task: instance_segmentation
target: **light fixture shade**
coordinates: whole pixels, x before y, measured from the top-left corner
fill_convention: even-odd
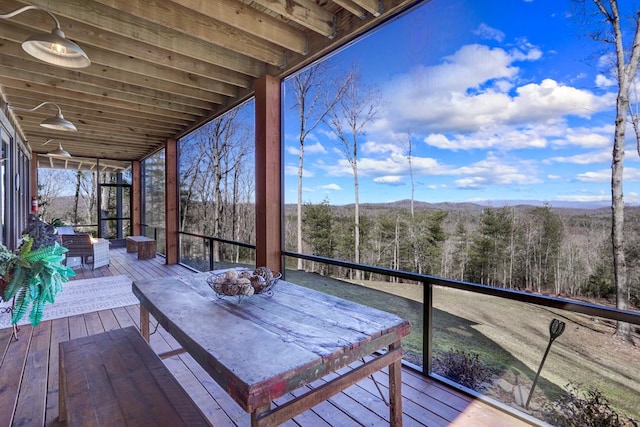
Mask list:
[[[10,104],[8,106],[9,109],[19,111],[33,112],[45,105],[52,105],[57,108],[57,112],[56,116],[46,119],[40,123],[40,126],[47,128],[56,130],[71,131],[78,131],[74,124],[63,118],[62,112],[58,104],[48,101],[46,101],[32,108],[23,108],[14,106]]]
[[[86,53],[75,43],[67,39],[62,31],[58,28],[54,28],[50,34],[44,33],[35,34],[26,39],[22,44],[23,49],[33,57],[54,65],[71,68],[84,68],[89,66],[91,62]]]
[[[51,152],[47,153],[47,156],[54,157],[59,157],[68,158],[72,157],[71,154],[62,148],[61,143],[59,143],[59,148]]]
[[[57,113],[55,117],[53,117],[43,120],[40,124],[40,126],[50,129],[66,131],[78,131],[74,124],[64,118],[61,113]]]
[[[51,64],[64,67],[75,68],[83,68],[89,66],[91,63],[86,53],[75,43],[67,39],[61,29],[60,23],[54,14],[38,6],[32,5],[27,5],[5,14],[0,14],[0,19],[10,19],[26,11],[33,10],[39,10],[49,15],[55,21],[55,26],[50,34],[42,33],[31,36],[25,40],[22,44],[23,49],[29,54],[36,58]]]

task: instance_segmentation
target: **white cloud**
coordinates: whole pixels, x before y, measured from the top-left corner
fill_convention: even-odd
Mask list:
[[[602,182],[606,182],[611,180],[611,170],[599,170],[601,171],[596,171],[581,173],[576,176],[576,180],[583,182],[589,182],[593,183]]]
[[[421,65],[390,80],[384,91],[384,99],[390,101],[385,115],[376,122],[377,127],[391,129],[396,131],[409,130],[425,134],[452,134],[476,132],[489,126],[531,126],[549,121],[557,121],[566,116],[588,117],[611,106],[612,98],[608,95],[599,96],[589,91],[565,85],[549,78],[518,86],[521,69],[514,65],[520,61],[535,61],[543,55],[539,49],[524,40],[519,44],[519,48],[508,52],[502,49],[476,44],[463,46],[452,55],[443,58],[440,64],[428,66]]]
[[[312,144],[305,143],[304,150],[305,155],[310,154],[308,155],[315,154],[326,154],[328,153],[324,146],[320,142],[316,142]],[[298,156],[300,151],[298,146],[290,145],[286,145],[285,149],[289,154]]]
[[[460,150],[483,149],[499,149],[504,151],[527,148],[543,148],[547,146],[547,140],[543,129],[539,128],[524,128],[492,127],[488,126],[487,128],[474,133],[466,134],[455,134],[450,137],[442,134],[431,134],[424,138],[424,142],[429,145],[437,148],[455,151]]]
[[[287,165],[284,167],[284,171],[285,175],[292,176],[297,176],[298,174],[298,167],[296,166],[291,165]],[[313,172],[305,168],[303,168],[303,177],[305,178],[309,178],[314,176]]]
[[[482,22],[477,29],[473,31],[473,34],[480,36],[482,39],[493,40],[498,42],[502,42],[505,37],[505,33],[497,29],[493,28],[486,24]]]
[[[551,142],[554,147],[563,147],[572,146],[580,148],[606,148],[611,146],[611,142],[614,131],[614,124],[597,127],[568,127],[565,129],[561,138],[553,139]]]
[[[392,153],[396,155],[403,155],[405,148],[398,143],[379,143],[372,141],[368,141],[361,145],[361,152],[368,155],[383,154]]]
[[[578,154],[571,156],[559,156],[548,158],[543,161],[544,164],[563,163],[586,165],[591,164],[596,164],[600,163],[611,162],[611,152],[602,151],[600,152],[594,152]]]
[[[440,185],[433,184],[429,184],[431,185],[427,185],[426,187],[433,190],[438,190],[447,188],[447,185],[445,184],[438,184]]]
[[[332,183],[333,184],[329,184],[321,186],[319,187],[324,190],[335,191],[341,191],[342,189],[338,184]]]
[[[545,79],[539,84],[533,83],[522,86],[516,90],[517,94],[513,101],[508,119],[520,121],[526,118],[534,120],[541,118],[551,118],[558,115],[575,115],[585,117],[589,117],[593,112],[601,110],[608,105],[605,100],[588,91],[558,84],[555,80]]]
[[[404,180],[403,182],[404,177],[400,176],[381,176],[383,177],[378,177],[373,179],[374,182],[378,184],[384,184],[394,186],[400,186],[405,185]]]
[[[611,199],[611,194],[603,193],[598,194],[587,194],[565,195],[559,196],[554,200],[561,201],[586,202],[609,202]]]
[[[459,189],[480,189],[486,187],[487,179],[483,177],[471,177],[459,179],[455,181],[456,184]]]
[[[595,82],[597,87],[600,88],[604,88],[606,89],[617,86],[617,82],[612,78],[606,76],[602,74],[598,74],[596,77]]]
[[[363,157],[358,162],[358,175],[361,177],[373,177],[373,178],[390,175],[396,175],[400,176],[409,174],[409,163],[407,157],[401,154],[385,153],[380,158],[370,157]],[[449,169],[447,166],[443,165],[433,158],[413,156],[411,160],[412,169],[416,175],[437,175],[446,173]],[[353,176],[353,171],[349,162],[342,157],[338,162],[332,165],[322,165],[328,175],[337,177],[342,176]]]
[[[462,175],[466,176],[455,181],[458,187],[475,189],[480,188],[484,188],[491,185],[505,186],[512,185],[528,185],[541,183],[543,181],[536,177],[537,173],[535,166],[532,162],[514,159],[504,159],[500,158],[493,153],[489,153],[485,159],[474,163],[468,166],[463,166],[452,171],[452,174]]]
[[[626,180],[635,181],[639,181],[640,179],[640,169],[627,167],[628,168],[625,168],[623,172],[624,178]]]
[[[305,145],[305,146],[304,150],[305,154],[326,154],[328,153],[324,146],[319,142],[314,143],[316,144]]]
[[[518,40],[518,48],[510,51],[510,53],[515,61],[535,61],[540,59],[543,55],[542,51],[537,47],[530,43],[528,40],[523,38],[523,39]]]

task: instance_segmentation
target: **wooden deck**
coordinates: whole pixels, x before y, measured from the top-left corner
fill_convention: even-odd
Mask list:
[[[58,400],[58,342],[131,325],[139,325],[139,305],[123,307],[43,322],[37,327],[21,326],[19,341],[11,340],[11,328],[0,330],[0,426],[57,426]],[[402,375],[403,419],[405,426],[470,426],[512,427],[530,424],[406,368]],[[288,426],[388,426],[388,410],[373,381],[368,378],[284,424]],[[184,354],[165,359],[165,363],[215,427],[250,425],[250,418],[202,369],[190,356]],[[111,249],[111,265],[93,271],[87,266],[76,269],[77,279],[124,274],[135,280],[166,276],[192,274],[190,270],[177,265],[166,266],[162,257],[146,260],[138,260],[135,254],[129,254],[123,249]],[[176,341],[160,327],[151,338],[151,346],[158,353],[178,348]],[[386,371],[374,375],[386,397]],[[274,402],[277,406],[287,401],[292,396],[286,396]],[[316,387],[323,382],[319,381],[309,386]]]

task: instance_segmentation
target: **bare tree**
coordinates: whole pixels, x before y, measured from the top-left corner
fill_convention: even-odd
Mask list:
[[[344,92],[336,104],[329,112],[326,121],[336,134],[339,140],[341,150],[351,167],[354,181],[354,263],[360,263],[360,224],[359,201],[358,154],[359,139],[365,135],[365,128],[375,117],[381,106],[379,92],[372,88],[367,88],[362,84],[359,72],[354,66],[346,78],[346,83]],[[356,279],[360,279],[361,275],[359,270],[356,270]]]
[[[181,157],[181,179],[183,183],[181,197],[183,229],[211,236],[235,239],[239,238],[241,227],[250,231],[249,225],[239,223],[241,213],[239,205],[241,201],[247,201],[251,193],[250,189],[240,188],[250,181],[245,177],[252,172],[243,166],[245,161],[252,152],[250,129],[242,121],[241,115],[242,109],[236,108],[219,117],[196,131],[184,144]],[[237,258],[238,254],[232,255],[225,253],[225,246],[214,240],[213,254],[215,262],[220,260],[228,254]]]
[[[592,0],[605,25],[604,31],[595,32],[590,35],[594,40],[612,45],[614,50],[613,54],[615,75],[618,82],[618,89],[616,101],[616,113],[612,157],[612,177],[611,181],[612,201],[612,237],[614,272],[614,277],[616,289],[616,305],[618,309],[625,310],[629,308],[629,289],[625,256],[624,222],[623,177],[624,151],[625,134],[627,123],[627,117],[630,113],[630,93],[632,82],[636,76],[640,54],[640,10],[636,11],[633,21],[635,25],[633,41],[629,49],[626,49],[623,38],[624,33],[617,0]],[[631,328],[629,324],[624,322],[617,322],[616,335],[624,340],[632,341]],[[639,138],[632,114],[632,122],[636,130],[636,137]],[[587,0],[580,0],[581,5]]]
[[[48,221],[55,219],[53,218],[49,218],[50,213],[49,208],[53,201],[62,195],[65,186],[68,186],[67,178],[68,174],[64,170],[56,169],[39,169],[38,176],[38,203],[39,215],[43,220]]]
[[[330,72],[330,68],[325,61],[313,65],[298,74],[292,79],[295,98],[295,106],[298,110],[299,126],[298,180],[297,199],[297,249],[299,253],[303,252],[302,219],[302,198],[304,163],[303,165],[305,143],[308,136],[324,119],[329,111],[342,96],[343,86],[336,87],[331,80],[327,78]],[[297,270],[303,269],[303,260],[299,258],[297,262]]]
[[[415,202],[415,180],[413,168],[413,133],[409,132],[406,136],[407,139],[405,147],[406,155],[408,163],[411,189],[410,202],[410,210],[411,220],[409,232],[413,251],[413,267],[418,273],[422,273],[422,267],[419,261],[419,254],[417,242],[415,212],[414,206]]]

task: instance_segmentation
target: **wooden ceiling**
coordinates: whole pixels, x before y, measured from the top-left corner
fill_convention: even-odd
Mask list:
[[[30,10],[8,20],[0,20],[0,85],[3,111],[17,120],[18,129],[35,153],[45,153],[57,148],[57,141],[75,157],[100,158],[118,160],[139,160],[160,148],[168,138],[176,138],[211,118],[251,97],[254,80],[266,74],[284,77],[353,40],[366,31],[413,6],[418,0],[69,0],[38,0],[22,1],[2,0],[0,15],[26,5],[36,5],[49,11],[57,17],[66,36],[82,47],[93,62],[88,68],[68,69],[45,64],[26,54],[21,47],[21,42],[35,32],[50,32],[54,25],[53,19],[42,11]],[[33,112],[8,111],[6,103],[19,107],[32,108],[44,101],[56,102],[61,108],[64,117],[76,125],[78,132],[53,131],[39,126],[40,121],[55,115],[55,106],[45,106]],[[51,137],[55,142],[42,146]]]

